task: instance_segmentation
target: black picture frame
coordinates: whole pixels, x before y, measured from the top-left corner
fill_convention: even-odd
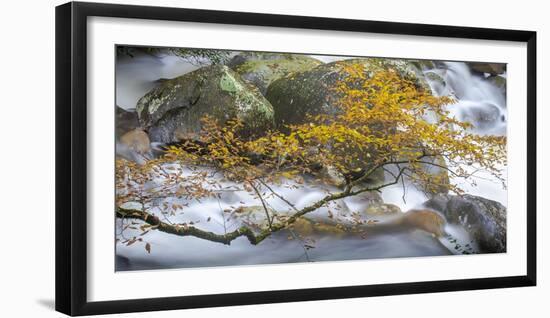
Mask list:
[[[484,289],[526,286],[536,286],[536,32],[511,30],[357,20],[219,11],[160,7],[71,2],[56,7],[56,227],[56,310],[69,315],[83,315],[162,310],[315,300]],[[452,280],[341,287],[252,292],[226,294],[87,302],[87,219],[86,215],[87,189],[87,72],[87,18],[92,16],[160,20],[183,21],[241,25],[363,32],[389,34],[524,42],[527,46],[527,187],[527,275],[521,276]]]

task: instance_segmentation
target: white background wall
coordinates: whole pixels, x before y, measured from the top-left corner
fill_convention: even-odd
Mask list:
[[[2,148],[0,158],[0,221],[0,315],[4,317],[63,317],[53,310],[54,296],[54,7],[63,1],[26,0],[5,2],[1,6],[1,18],[0,79],[1,83],[0,116],[0,139]],[[259,316],[263,318],[287,316],[333,317],[338,316],[379,317],[383,316],[432,317],[493,317],[547,316],[550,312],[548,301],[550,293],[550,272],[546,269],[550,255],[548,229],[550,217],[543,201],[548,192],[543,181],[550,179],[550,170],[546,164],[550,154],[545,144],[550,136],[550,127],[545,120],[550,116],[548,93],[550,65],[546,57],[550,56],[550,25],[545,1],[483,1],[475,0],[447,1],[364,1],[342,0],[329,2],[286,0],[264,1],[222,0],[156,1],[117,1],[110,2],[272,13],[337,17],[348,18],[534,30],[538,31],[538,159],[539,287],[370,298],[361,299],[267,305],[121,315],[119,317],[238,317]]]

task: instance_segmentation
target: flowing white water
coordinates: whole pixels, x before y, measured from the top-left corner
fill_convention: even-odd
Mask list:
[[[474,124],[473,131],[480,134],[503,135],[507,134],[506,127],[507,109],[505,92],[490,81],[484,76],[473,74],[464,62],[445,62],[440,64],[438,68],[425,70],[424,72],[434,94],[441,96],[454,96],[458,102],[449,106],[450,113],[460,120],[468,121]],[[495,179],[490,173],[480,170],[473,177],[475,185],[462,179],[451,178],[451,182],[458,185],[467,193],[480,196],[497,201],[507,207],[507,192],[500,181]],[[429,73],[435,73],[443,78],[443,83],[429,76]],[[474,172],[479,167],[469,166],[462,167],[469,173]],[[507,171],[506,167],[500,167],[505,179]]]
[[[191,237],[180,237],[156,231],[152,231],[142,238],[151,244],[151,254],[138,247],[140,243],[129,246],[117,243],[117,269],[122,270],[272,263],[307,261],[361,259],[371,258],[445,255],[455,251],[455,244],[446,240],[439,241],[422,231],[395,233],[364,239],[358,237],[336,238],[329,236],[317,237],[312,249],[305,250],[303,241],[295,238],[288,240],[292,233],[282,230],[257,246],[253,246],[244,238],[237,239],[229,246]],[[424,70],[425,74],[434,73],[442,77],[443,81],[428,79],[434,94],[455,96],[459,101],[449,108],[458,119],[479,119],[483,120],[474,129],[479,134],[506,134],[506,105],[504,93],[483,77],[471,74],[466,64],[455,62],[440,63],[436,69]],[[143,55],[117,62],[116,92],[117,105],[127,109],[135,107],[138,99],[155,86],[158,79],[178,77],[199,67],[180,58],[168,56],[160,58]],[[235,184],[225,183],[219,199],[207,199],[200,202],[175,202],[188,204],[182,212],[170,217],[171,222],[180,223],[193,221],[199,228],[219,233],[235,230],[243,223],[241,219],[232,217],[222,211],[233,210],[240,206],[259,206],[261,202]],[[418,207],[428,198],[413,186],[407,185],[404,193],[402,184],[384,189],[382,193],[383,202],[396,204],[404,211]],[[272,188],[299,208],[309,205],[324,196],[327,189],[312,185],[296,188],[280,185]],[[506,192],[497,181],[483,176],[477,180],[477,187],[464,183],[460,184],[467,192],[498,201],[506,205]],[[360,211],[365,207],[359,198],[349,198],[339,202],[341,209],[330,208],[336,216],[345,221],[350,212]],[[449,226],[445,229],[464,246],[471,244],[468,234],[461,228]],[[289,210],[289,205],[274,197],[267,198],[267,204],[280,214]],[[328,220],[328,207],[313,212],[310,216],[322,220]],[[139,231],[128,229],[123,232],[126,237],[139,236]],[[343,59],[339,57],[315,57],[326,62]],[[117,220],[118,231],[126,221]],[[456,183],[463,181],[452,179]]]
[[[190,63],[179,57],[169,55],[160,57],[150,55],[140,54],[132,58],[127,57],[117,60],[116,67],[116,104],[125,109],[130,109],[135,108],[137,103],[140,98],[157,85],[156,81],[160,79],[170,79],[184,74],[199,68],[201,66]]]
[[[432,90],[436,95],[443,96],[453,96],[457,99],[457,103],[452,105],[448,108],[458,119],[470,122],[474,124],[474,131],[481,134],[506,135],[506,100],[504,91],[497,87],[483,76],[476,75],[472,74],[469,67],[464,62],[445,62],[438,68],[424,71],[425,74],[433,73],[439,75],[444,81],[443,83],[427,75],[427,78]]]
[[[371,258],[450,255],[448,248],[430,235],[421,231],[391,233],[370,237],[365,239],[358,236],[340,237],[313,235],[307,238],[301,239],[293,232],[283,230],[273,235],[257,246],[252,246],[244,236],[234,241],[228,246],[192,237],[181,237],[170,235],[157,231],[152,231],[142,238],[151,244],[151,254],[147,253],[144,248],[139,248],[139,242],[129,246],[117,244],[117,270],[130,270],[206,266],[259,264],[312,261],[367,259]],[[229,232],[241,227],[248,218],[237,213],[227,213],[240,207],[253,206],[259,207],[261,202],[249,193],[243,190],[239,184],[223,182],[219,198],[202,199],[200,202],[169,199],[161,202],[188,204],[181,212],[167,218],[173,223],[193,222],[199,228],[217,233]],[[290,182],[276,186],[272,186],[273,190],[295,205],[299,209],[314,203],[326,195],[326,190],[337,190],[331,187],[315,188],[310,187],[296,188]],[[345,199],[311,213],[307,217],[321,221],[338,220],[345,223],[351,220],[350,213],[362,208],[360,197]],[[292,212],[288,204],[277,198],[267,196],[265,201],[268,207],[280,214]],[[125,237],[139,236],[140,231],[127,228],[123,231]],[[259,209],[253,216],[255,222],[266,220]],[[117,220],[117,231],[130,222]],[[126,208],[141,208],[127,203]],[[151,212],[161,215],[160,211],[152,208]],[[314,247],[305,251],[304,244]],[[332,216],[328,217],[330,208]]]

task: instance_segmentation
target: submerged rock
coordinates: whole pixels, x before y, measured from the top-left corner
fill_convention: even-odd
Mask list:
[[[233,68],[242,78],[258,87],[261,93],[265,95],[268,87],[273,81],[286,76],[294,72],[301,72],[309,70],[323,63],[310,57],[304,55],[288,54],[289,55],[270,56],[266,59],[249,59],[233,67]]]
[[[200,119],[208,115],[222,122],[235,118],[242,120],[244,125],[243,134],[249,135],[264,131],[272,127],[274,115],[272,106],[262,95],[255,86],[242,80],[239,75],[226,66],[218,65],[204,67],[176,78],[164,81],[156,88],[149,92],[138,101],[137,110],[141,126],[148,130],[151,141],[160,142],[173,142],[188,138],[195,138],[201,129]]]
[[[263,229],[268,227],[269,223],[266,212],[263,206],[259,205],[253,205],[251,206],[240,206],[233,210],[231,214],[231,218],[240,223],[249,227],[255,231],[259,232]],[[271,218],[278,215],[276,211],[271,208],[266,208]]]
[[[374,203],[369,206],[364,210],[364,214],[369,217],[373,217],[388,216],[397,215],[401,213],[402,213],[401,209],[396,205],[388,203],[378,202],[380,203]]]
[[[475,106],[470,107],[464,111],[461,120],[467,122],[471,123],[474,127],[474,129],[480,130],[484,130],[488,128],[492,127],[500,120],[501,116],[501,112],[498,106],[490,103],[482,103],[482,104]]]
[[[325,221],[318,220],[314,220],[306,217],[299,217],[295,222],[288,226],[288,230],[297,235],[301,237],[306,237],[314,235],[335,237],[337,238],[342,237],[348,233],[341,224],[334,223],[330,223]]]
[[[437,212],[431,210],[423,209],[419,210],[411,210],[403,214],[398,222],[406,227],[410,227],[416,229],[422,230],[435,236],[436,237],[442,237],[445,233],[444,227],[446,223],[445,218]]]
[[[304,216],[297,219],[286,227],[286,229],[297,235],[304,237],[314,235],[322,235],[341,236],[346,233],[345,229],[341,224],[331,223],[327,221],[314,219],[309,217]],[[259,233],[270,226],[269,225],[264,207],[256,204],[251,206],[241,206],[234,210],[231,216],[233,220],[251,228],[254,232]],[[274,223],[284,222],[293,212],[285,211],[278,212],[268,207],[268,212]]]
[[[461,225],[472,237],[476,241],[482,253],[502,253],[506,252],[506,216],[507,208],[498,202],[472,195],[457,196],[449,195],[438,195],[423,204],[427,207],[439,211],[444,214],[448,222]]]

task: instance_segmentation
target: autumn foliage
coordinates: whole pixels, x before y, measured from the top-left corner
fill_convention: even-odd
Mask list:
[[[141,219],[147,224],[144,233],[152,228],[183,236],[191,235],[227,244],[239,236],[246,236],[252,244],[257,244],[274,232],[288,227],[300,217],[332,201],[370,191],[379,191],[385,187],[402,182],[412,182],[421,186],[427,192],[439,191],[461,193],[461,189],[441,175],[447,175],[473,182],[471,175],[477,171],[483,170],[503,181],[499,168],[506,163],[506,137],[474,134],[470,130],[472,124],[458,121],[448,111],[454,102],[450,97],[435,97],[415,81],[402,77],[397,71],[390,69],[372,74],[366,71],[360,63],[344,67],[345,76],[332,87],[337,97],[329,101],[334,107],[335,113],[309,115],[304,123],[285,126],[255,137],[242,133],[243,123],[234,118],[222,124],[209,117],[203,118],[201,137],[182,141],[179,145],[168,146],[165,154],[142,165],[118,158],[116,164],[117,198],[117,216]],[[243,190],[253,194],[263,206],[269,223],[258,234],[244,226],[232,232],[216,233],[202,231],[196,224],[171,224],[166,218],[185,206],[156,205],[156,199],[170,197],[194,200],[216,196],[220,180],[229,180],[242,184]],[[338,185],[340,190],[330,193],[316,203],[301,209],[295,208],[293,204],[271,189],[271,185],[291,181],[294,186],[303,185],[305,175],[321,182],[327,182],[326,169],[336,172],[341,181]],[[266,192],[285,201],[292,213],[285,217],[275,217],[265,204]],[[371,176],[382,170],[386,174],[386,181],[371,183]],[[138,203],[140,208],[126,209],[121,207],[128,202]],[[446,173],[435,175],[429,171],[430,166]]]

